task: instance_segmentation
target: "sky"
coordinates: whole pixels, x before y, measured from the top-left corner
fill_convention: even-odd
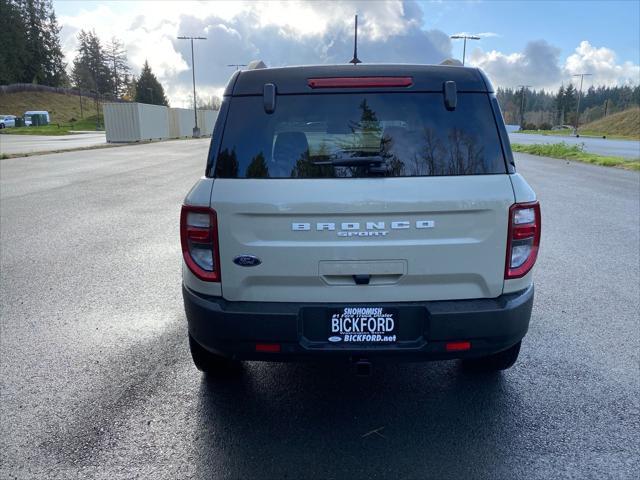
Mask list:
[[[245,64],[258,58],[270,66],[345,63],[353,57],[353,15],[359,15],[358,54],[364,63],[438,63],[447,58],[462,59],[463,41],[449,39],[450,35],[462,33],[478,35],[482,39],[467,41],[466,64],[483,68],[496,86],[513,87],[525,84],[537,89],[555,89],[572,81],[576,73],[592,73],[585,80],[585,88],[591,85],[640,84],[640,1],[543,1],[469,0],[447,1],[380,0],[367,2],[350,0],[321,2],[286,1],[92,1],[58,0],[53,3],[61,27],[62,47],[70,66],[77,50],[76,36],[81,29],[94,30],[103,41],[116,37],[124,42],[133,72],[137,74],[146,59],[163,85],[173,107],[189,107],[192,93],[190,42],[176,39],[180,35],[203,36],[208,39],[195,42],[196,83],[199,97],[219,96],[234,68],[227,64]]]

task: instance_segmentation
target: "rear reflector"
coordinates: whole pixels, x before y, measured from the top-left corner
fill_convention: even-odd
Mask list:
[[[312,78],[308,79],[308,86],[312,88],[364,88],[387,87],[407,87],[412,85],[412,77],[333,77],[329,78]]]
[[[262,343],[258,343],[260,344],[256,344],[255,348],[256,352],[277,353],[281,352],[281,348],[280,344]]]
[[[460,341],[458,342],[450,342],[446,343],[446,351],[450,352],[459,351],[463,351],[470,350],[471,348],[471,342],[469,341]]]

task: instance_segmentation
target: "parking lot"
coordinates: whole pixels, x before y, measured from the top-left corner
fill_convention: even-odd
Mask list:
[[[294,478],[637,478],[640,392],[638,365],[640,346],[640,175],[634,172],[517,154],[518,167],[540,197],[543,217],[542,249],[536,270],[536,297],[530,330],[516,366],[500,375],[464,374],[457,362],[375,365],[372,377],[354,377],[345,366],[248,363],[240,379],[209,382],[191,365],[180,288],[180,253],[178,223],[181,200],[203,170],[209,140],[202,139],[63,153],[0,161],[0,300],[1,304],[0,373],[0,478]]]
[[[95,133],[80,133],[69,135],[52,135],[48,136],[36,135],[26,135],[4,134],[0,135],[0,154],[12,155],[39,152],[45,152],[92,147],[106,144],[105,132],[97,132]]]

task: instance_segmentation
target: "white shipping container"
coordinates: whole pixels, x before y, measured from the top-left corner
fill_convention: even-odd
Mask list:
[[[193,109],[176,108],[169,108],[169,138],[175,138],[190,137],[193,135],[194,117]]]
[[[213,131],[214,126],[218,115],[218,110],[198,110],[198,124],[200,131],[201,136],[211,136]]]
[[[104,103],[103,108],[107,143],[134,142],[148,140],[156,140],[169,138],[169,109],[164,106],[135,103]]]

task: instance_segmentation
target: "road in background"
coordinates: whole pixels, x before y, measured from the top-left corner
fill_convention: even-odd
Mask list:
[[[640,387],[638,375],[640,288],[639,255],[640,181],[639,173],[517,154],[518,167],[540,196],[543,216],[542,250],[535,273],[536,297],[531,326],[518,363],[504,374],[469,375],[455,362],[375,366],[372,378],[354,377],[345,365],[247,363],[242,376],[236,380],[208,381],[191,365],[180,288],[179,210],[184,195],[202,172],[209,140],[168,142],[0,161],[0,322],[0,478],[97,479],[164,478],[493,478],[635,478],[640,467],[638,453]]]
[[[583,145],[586,152],[602,155],[617,156],[633,159],[640,159],[640,141],[634,140],[628,140],[606,139],[589,137],[558,136],[537,134],[509,133],[510,142],[528,145],[531,144],[547,144],[564,142],[570,145]]]
[[[94,133],[80,133],[68,135],[53,136],[35,135],[0,134],[0,154],[4,154],[13,155],[23,153],[45,152],[88,147],[99,145],[106,144],[105,132],[96,132]]]

